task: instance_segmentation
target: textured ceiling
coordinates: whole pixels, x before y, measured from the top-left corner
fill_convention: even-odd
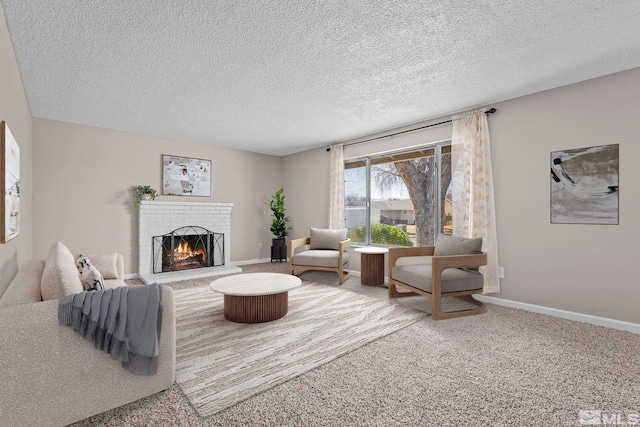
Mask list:
[[[1,0],[33,117],[37,117],[217,145],[273,155],[289,154],[567,84],[640,66],[640,0],[490,0],[478,1],[406,0],[402,1],[358,0],[243,1],[229,0]]]

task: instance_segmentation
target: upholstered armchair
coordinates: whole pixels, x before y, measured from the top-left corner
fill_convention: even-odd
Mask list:
[[[338,274],[339,285],[342,285],[348,278],[350,274],[343,270],[349,260],[349,255],[346,249],[351,245],[351,240],[346,238],[346,229],[335,230],[312,228],[310,230],[310,237],[295,239],[290,241],[290,251],[289,255],[290,265],[290,274],[294,275],[296,270],[304,270],[297,275],[299,275],[309,270],[330,271]]]
[[[439,234],[435,247],[389,248],[389,282],[388,293],[390,298],[420,295],[425,296],[431,301],[432,309],[432,319],[437,320],[480,314],[486,312],[485,305],[471,296],[482,292],[484,279],[477,267],[487,264],[487,254],[481,252],[482,238],[468,239]],[[471,304],[473,308],[468,308],[455,311],[442,311],[442,298],[457,298]],[[399,293],[397,287],[407,290]]]

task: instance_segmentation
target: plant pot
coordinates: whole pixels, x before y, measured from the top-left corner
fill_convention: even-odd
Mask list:
[[[275,260],[282,262],[283,261],[287,262],[287,248],[286,239],[276,239],[272,239],[271,254],[271,263]]]

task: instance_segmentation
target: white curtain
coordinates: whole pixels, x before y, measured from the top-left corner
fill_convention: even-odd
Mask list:
[[[500,286],[498,274],[498,256],[492,171],[490,157],[490,143],[487,119],[484,110],[479,110],[453,117],[452,150],[452,193],[453,215],[453,235],[470,238],[482,236],[483,250],[488,256],[488,263],[480,269],[484,276],[484,284],[483,293],[493,293],[500,292]]]
[[[337,144],[330,147],[330,161],[329,184],[329,229],[340,229],[344,228],[344,165],[343,144]]]

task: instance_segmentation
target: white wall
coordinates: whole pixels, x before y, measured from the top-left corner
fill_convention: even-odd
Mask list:
[[[20,148],[20,234],[5,244],[0,244],[0,297],[17,273],[20,264],[26,260],[30,259],[32,254],[32,220],[31,209],[32,187],[32,120],[27,99],[25,95],[13,48],[6,25],[2,6],[0,3],[0,121],[6,121]]]
[[[505,278],[501,280],[502,292],[493,296],[510,300],[636,323],[640,323],[640,282],[634,265],[640,257],[640,169],[636,164],[640,156],[640,68],[491,105],[499,110],[489,117],[493,170],[495,183],[500,265],[505,268]],[[620,144],[620,225],[568,225],[550,224],[550,151],[615,143]],[[289,209],[297,215],[293,218],[303,227],[295,230],[298,235],[305,235],[307,221],[300,223],[299,218],[313,216],[326,227],[328,216],[317,216],[327,210],[328,196],[328,180],[328,153],[321,149],[285,157],[285,191],[292,196]],[[356,157],[426,143],[450,139],[451,126],[445,125],[392,138],[345,148],[345,157]],[[358,253],[354,253],[349,268],[359,269]]]

